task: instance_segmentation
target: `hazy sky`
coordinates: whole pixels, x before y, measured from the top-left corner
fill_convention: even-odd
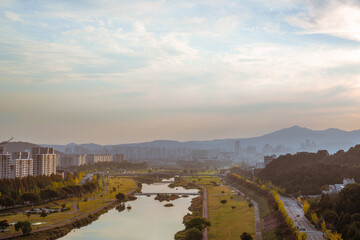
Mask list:
[[[69,0],[36,0],[16,1],[0,0],[0,141],[13,136],[18,140],[42,143],[94,142],[104,144],[136,142],[158,139],[188,140],[195,139],[232,138],[254,136],[295,125],[316,129],[333,127],[347,130],[360,129],[360,0],[251,0],[235,1],[188,0],[155,1]]]

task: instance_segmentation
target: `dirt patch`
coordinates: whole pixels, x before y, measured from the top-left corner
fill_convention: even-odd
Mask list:
[[[279,219],[277,215],[280,214],[277,212],[275,212],[262,219],[263,229],[266,232],[271,230],[279,226],[280,224]]]

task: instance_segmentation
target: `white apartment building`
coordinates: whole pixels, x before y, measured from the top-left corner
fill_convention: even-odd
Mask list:
[[[56,174],[57,160],[57,158],[53,148],[41,147],[35,147],[33,148],[32,149],[33,169],[33,175],[35,176],[46,175],[48,176],[52,174]]]
[[[0,179],[7,178],[14,178],[12,179],[25,177],[33,174],[33,161],[30,157],[30,153],[26,152],[15,152],[11,154],[7,153],[4,151],[4,147],[0,147]]]
[[[20,178],[33,175],[33,159],[31,159],[30,154],[29,152],[15,152],[11,154],[12,158],[12,163],[10,166],[10,178]]]

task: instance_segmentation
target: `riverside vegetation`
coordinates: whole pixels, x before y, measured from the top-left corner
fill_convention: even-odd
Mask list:
[[[34,223],[43,222],[43,224],[37,226],[34,230],[39,231],[40,232],[33,232],[28,236],[21,236],[21,238],[30,239],[54,239],[66,234],[74,228],[78,228],[86,225],[97,219],[102,214],[118,204],[115,197],[117,193],[122,192],[126,193],[134,190],[139,186],[131,179],[127,178],[111,177],[106,180],[109,191],[106,191],[103,183],[104,179],[95,175],[92,181],[97,181],[99,184],[99,189],[97,189],[91,193],[84,193],[72,197],[49,202],[36,207],[48,207],[48,208],[65,204],[71,209],[65,212],[56,212],[42,218],[41,216],[35,214],[28,216],[20,212],[15,214],[11,212],[6,213],[2,213],[4,218],[9,222],[26,221]],[[15,229],[10,228],[10,232],[1,234],[15,233]],[[51,227],[51,225],[56,225],[55,227]],[[20,211],[27,209],[25,208]]]
[[[239,195],[232,192],[232,189],[226,186],[222,185],[220,179],[216,177],[212,178],[208,178],[199,176],[199,178],[184,177],[179,179],[172,185],[173,187],[180,186],[192,188],[196,187],[202,191],[199,185],[205,187],[207,191],[208,207],[207,209],[208,213],[208,223],[203,223],[201,228],[190,230],[193,222],[201,222],[206,220],[202,219],[202,196],[194,198],[189,209],[192,213],[184,217],[185,229],[179,232],[174,236],[176,240],[198,239],[202,239],[202,235],[199,234],[205,226],[209,226],[208,235],[209,239],[238,239],[245,232],[251,233],[251,236],[255,236],[255,225],[254,212],[253,208],[250,208],[247,201]]]

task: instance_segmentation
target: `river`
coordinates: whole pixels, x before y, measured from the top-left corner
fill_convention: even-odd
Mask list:
[[[165,201],[161,202],[154,199],[155,195],[149,196],[139,196],[135,201],[127,202],[126,206],[130,205],[132,209],[118,212],[115,208],[102,215],[94,222],[90,225],[77,229],[73,230],[65,236],[60,239],[65,240],[95,240],[102,239],[141,240],[147,239],[166,240],[173,239],[175,233],[184,228],[183,222],[183,216],[189,212],[188,208],[191,204],[191,199],[197,196],[191,196],[170,201],[175,206],[171,207],[164,207],[164,204],[169,203]],[[143,184],[142,193],[198,193],[197,189],[184,189],[183,187],[169,188],[169,183],[164,183],[160,182],[151,184]]]

